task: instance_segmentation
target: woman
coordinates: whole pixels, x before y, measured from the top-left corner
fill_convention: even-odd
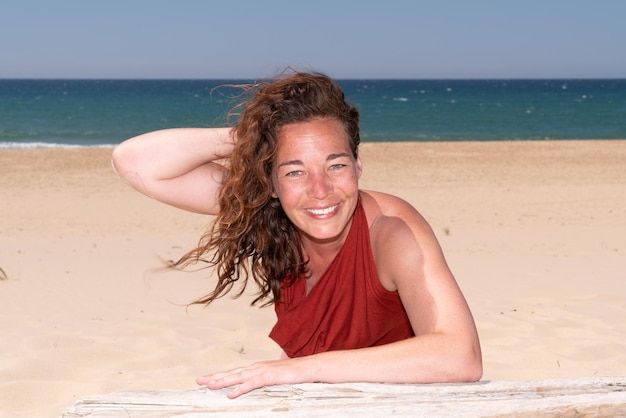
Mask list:
[[[259,287],[259,300],[267,299],[274,304],[278,320],[270,335],[284,350],[280,359],[197,378],[197,383],[213,389],[233,387],[228,396],[232,398],[266,385],[312,382],[394,382],[417,383],[477,381],[482,375],[481,352],[474,321],[429,225],[411,205],[397,197],[380,192],[360,190],[357,184],[363,167],[357,151],[359,143],[358,111],[346,103],[342,90],[332,79],[318,73],[294,73],[250,87],[253,96],[242,105],[239,120],[234,128],[174,129],[144,134],[123,143],[114,150],[113,163],[118,173],[140,192],[168,204],[191,211],[216,215],[212,228],[203,236],[199,246],[173,265],[180,268],[203,259],[215,267],[218,278],[215,291],[197,302],[207,304],[231,290],[239,280],[241,293],[249,278]]]

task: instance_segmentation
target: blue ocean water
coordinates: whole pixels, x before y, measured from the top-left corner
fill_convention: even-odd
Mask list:
[[[430,141],[580,139],[626,139],[626,79],[603,80],[339,80],[349,100],[361,110],[362,141]],[[188,126],[224,126],[226,112],[234,103],[232,90],[214,88],[225,84],[247,82],[243,80],[0,80],[0,148],[51,146],[92,146],[116,144],[137,134],[161,128]]]

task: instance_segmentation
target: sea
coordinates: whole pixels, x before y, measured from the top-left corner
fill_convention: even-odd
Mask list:
[[[468,141],[608,139],[626,139],[626,79],[432,80],[364,80],[338,80],[350,102],[360,110],[362,141],[367,142],[398,141]],[[0,148],[69,147],[111,146],[138,134],[163,128],[184,127],[226,126],[228,111],[241,100],[241,91],[229,85],[247,83],[252,80],[34,80],[0,79]]]

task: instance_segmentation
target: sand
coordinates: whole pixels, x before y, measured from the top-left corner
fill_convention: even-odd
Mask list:
[[[184,306],[210,289],[210,272],[159,273],[159,258],[174,258],[193,246],[210,218],[166,207],[134,192],[118,179],[109,166],[111,148],[0,150],[0,267],[6,277],[0,281],[0,416],[56,416],[82,396],[131,389],[182,389],[194,387],[195,376],[278,356],[279,348],[266,336],[275,320],[272,308],[250,308],[251,296],[232,301],[228,296],[209,308]],[[361,151],[364,164],[362,187],[391,192],[411,201],[430,222],[476,318],[484,356],[484,380],[626,375],[626,141],[493,142],[364,144]]]

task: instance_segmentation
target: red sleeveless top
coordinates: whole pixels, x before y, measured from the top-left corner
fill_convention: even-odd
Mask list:
[[[383,287],[378,277],[371,248],[368,225],[364,210],[359,199],[353,218],[349,233],[343,246],[326,271],[306,296],[306,278],[285,281],[282,288],[280,301],[274,305],[278,319],[269,336],[280,345],[289,357],[298,357],[326,351],[362,348],[384,344],[409,338],[414,336],[409,320],[397,292],[390,292]]]

